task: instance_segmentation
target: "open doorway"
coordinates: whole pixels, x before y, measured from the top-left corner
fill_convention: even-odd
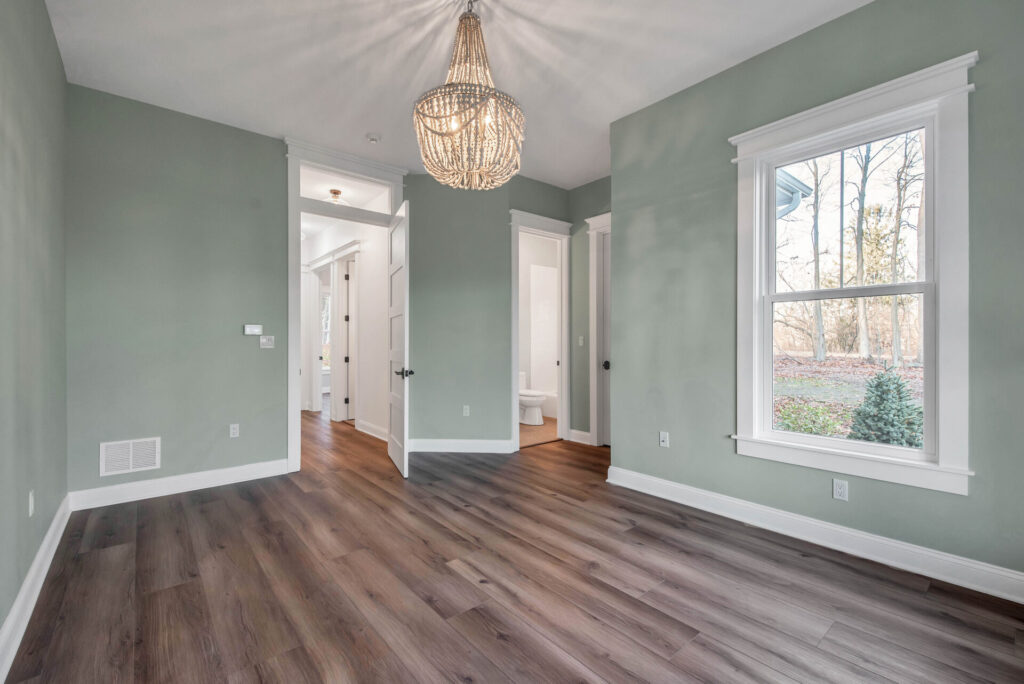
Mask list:
[[[569,398],[568,365],[568,278],[569,223],[520,212],[513,212],[513,439],[516,449],[564,439],[568,433]]]
[[[408,300],[404,278],[408,209],[402,197],[404,171],[353,158],[289,140],[289,316],[288,459],[291,472],[304,467],[303,451],[309,448],[311,467],[323,466],[333,449],[351,440],[383,459],[390,457],[403,476],[408,474],[408,457],[404,439],[406,418],[408,349],[405,324]],[[402,391],[396,391],[391,369],[396,353],[401,357]]]
[[[387,436],[388,389],[386,339],[387,333],[387,229],[304,212],[302,216],[303,237],[302,242],[303,269],[301,292],[301,343],[302,411],[319,412],[322,421],[349,422],[357,429],[384,440]]]

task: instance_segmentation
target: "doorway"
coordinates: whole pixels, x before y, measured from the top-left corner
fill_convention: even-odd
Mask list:
[[[324,447],[324,434],[332,441],[341,437],[379,444],[379,458],[392,460],[403,476],[408,476],[408,456],[405,443],[408,349],[406,328],[408,300],[405,284],[408,208],[402,197],[404,171],[288,140],[289,175],[288,470],[301,470],[305,425],[330,427],[314,429],[309,446],[316,457]],[[397,392],[389,368],[397,353],[403,375]]]
[[[512,399],[513,445],[516,450],[566,438],[569,432],[568,303],[569,223],[513,210],[512,214],[513,254],[512,285],[513,294]]]

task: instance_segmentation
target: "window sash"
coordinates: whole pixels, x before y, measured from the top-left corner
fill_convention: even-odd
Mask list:
[[[760,188],[761,200],[758,204],[763,231],[758,242],[762,278],[759,282],[759,315],[757,340],[760,345],[761,389],[755,410],[755,433],[758,438],[909,462],[938,464],[935,385],[936,365],[936,296],[934,260],[934,218],[935,193],[932,189],[935,172],[936,125],[934,108],[923,112],[914,112],[879,125],[865,124],[839,138],[803,141],[776,153],[761,156],[755,168],[755,185]],[[774,426],[774,304],[779,303],[903,295],[920,294],[923,300],[924,392],[924,443],[921,449],[777,430]],[[924,258],[925,279],[909,282],[777,292],[776,216],[774,209],[776,170],[790,164],[914,130],[924,129],[925,191],[924,195],[926,223]]]

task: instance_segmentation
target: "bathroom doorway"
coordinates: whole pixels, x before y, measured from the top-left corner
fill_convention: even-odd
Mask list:
[[[569,223],[513,211],[513,441],[516,449],[563,439],[568,433],[568,277]]]

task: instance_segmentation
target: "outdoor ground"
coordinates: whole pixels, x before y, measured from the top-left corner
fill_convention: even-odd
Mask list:
[[[831,355],[824,361],[819,362],[808,356],[777,354],[774,360],[774,409],[776,429],[846,438],[850,428],[853,412],[863,400],[866,382],[876,374],[884,370],[887,359],[866,360],[856,356]],[[905,380],[914,400],[920,404],[923,400],[923,366],[908,362],[896,372]]]

